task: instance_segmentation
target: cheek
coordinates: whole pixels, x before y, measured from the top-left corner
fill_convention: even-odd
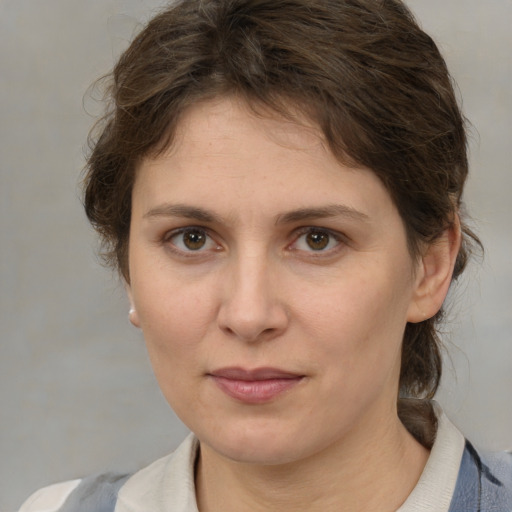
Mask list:
[[[168,363],[173,363],[190,356],[196,349],[210,327],[215,309],[212,296],[207,294],[208,287],[191,284],[183,284],[178,280],[167,284],[161,279],[148,279],[135,285],[134,303],[140,318],[141,328],[143,332],[151,359],[156,364],[164,357],[168,359]]]
[[[325,360],[340,362],[342,367],[355,369],[374,368],[393,365],[399,356],[408,307],[408,299],[409,289],[403,277],[399,278],[396,272],[391,271],[379,273],[372,272],[368,269],[340,277],[321,290],[313,288],[304,294],[297,317],[303,319],[303,328],[308,330],[308,337],[313,340],[324,340],[312,348],[316,351],[323,351]]]
[[[199,384],[204,374],[204,355],[205,346],[202,341],[207,337],[206,332],[209,327],[210,309],[207,303],[191,291],[185,292],[173,288],[172,293],[167,293],[160,299],[154,296],[146,300],[140,295],[140,308],[141,326],[153,371],[163,394],[173,409],[185,422],[191,402],[199,402]]]

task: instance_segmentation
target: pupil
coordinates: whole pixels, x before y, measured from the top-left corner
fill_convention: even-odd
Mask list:
[[[205,235],[200,232],[189,232],[184,234],[184,243],[187,248],[191,250],[197,250],[201,248],[205,245],[206,239]]]
[[[317,232],[312,232],[307,235],[307,242],[310,248],[314,250],[321,250],[328,246],[329,240],[329,235],[325,233]]]

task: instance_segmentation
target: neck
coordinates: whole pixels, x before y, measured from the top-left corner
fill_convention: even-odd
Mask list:
[[[411,436],[395,414],[387,424],[371,424],[366,428],[360,426],[355,433],[340,441],[333,443],[321,452],[304,460],[280,465],[265,466],[235,462],[223,457],[207,446],[202,446],[196,470],[196,492],[200,512],[256,512],[272,510],[302,512],[324,512],[395,511],[406,499],[418,481],[428,457],[428,451]]]

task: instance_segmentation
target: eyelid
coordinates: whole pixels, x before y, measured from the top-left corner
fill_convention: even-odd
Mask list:
[[[197,231],[203,233],[212,242],[216,245],[214,251],[218,251],[222,248],[221,244],[212,235],[209,229],[202,226],[193,225],[193,226],[189,225],[170,230],[165,233],[162,238],[162,243],[168,247],[172,252],[183,257],[193,257],[204,256],[213,250],[209,249],[189,250],[184,250],[178,247],[173,243],[171,242],[172,238],[191,231]]]
[[[286,250],[291,252],[307,254],[307,258],[319,258],[333,256],[344,247],[350,244],[350,239],[344,233],[321,226],[314,225],[296,228],[291,235],[292,240],[286,246]],[[166,231],[160,239],[162,244],[170,251],[179,256],[184,258],[203,257],[210,255],[214,252],[223,250],[223,244],[218,241],[218,236],[213,235],[209,228],[199,225],[187,225]],[[215,244],[214,249],[210,248],[194,250],[186,250],[179,248],[176,244],[171,242],[172,238],[191,231],[198,231],[204,233],[211,243]],[[301,237],[313,232],[318,232],[326,234],[337,242],[335,247],[315,251],[314,249],[306,250],[293,247]]]
[[[195,230],[203,232],[210,237],[208,230],[201,226],[194,226],[187,225],[184,226],[168,230],[164,233],[162,237],[163,241],[167,241],[176,236],[180,234]]]
[[[293,240],[288,246],[293,251],[309,252],[308,256],[317,257],[324,257],[333,254],[349,243],[348,237],[341,233],[328,228],[312,225],[314,226],[306,226],[296,229],[293,234]],[[336,246],[330,249],[316,251],[312,249],[309,251],[304,251],[300,249],[294,249],[292,246],[303,236],[313,232],[319,232],[324,233],[333,238],[337,242]]]

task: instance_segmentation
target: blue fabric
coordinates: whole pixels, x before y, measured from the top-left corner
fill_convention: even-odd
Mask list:
[[[464,452],[454,494],[449,512],[512,512],[512,454],[506,453],[484,456],[478,453],[468,440]],[[123,475],[109,473],[84,479],[72,493],[58,512],[114,512],[119,490],[131,475]]]
[[[117,497],[119,490],[129,477],[130,475],[108,473],[94,476],[83,479],[70,495],[64,504],[59,510],[59,512],[113,512],[117,501]]]
[[[506,453],[484,456],[478,453],[468,440],[466,444],[452,501],[449,512],[512,512],[512,454]]]

